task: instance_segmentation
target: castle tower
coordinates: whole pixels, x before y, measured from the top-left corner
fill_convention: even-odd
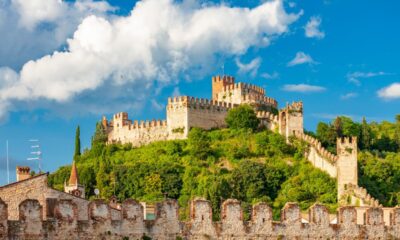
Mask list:
[[[294,102],[291,104],[287,104],[285,108],[281,109],[279,112],[279,133],[283,135],[288,139],[288,137],[294,134],[294,132],[298,132],[303,133],[304,129],[303,124],[303,103],[301,102]]]
[[[217,94],[222,91],[225,89],[223,88],[229,85],[233,85],[235,81],[234,77],[230,76],[214,76],[216,77],[212,77],[212,99],[214,100],[218,100],[218,98]]]
[[[79,179],[77,169],[75,163],[75,161],[73,161],[70,177],[67,186],[67,183],[64,183],[64,192],[66,192],[73,195],[78,197],[85,198],[85,190],[84,186],[79,184]]]
[[[16,169],[16,173],[17,181],[21,181],[27,179],[29,179],[31,177],[30,172],[30,167],[26,166],[17,166]]]
[[[337,166],[337,172],[338,194],[338,200],[345,192],[349,183],[357,187],[358,183],[357,155],[358,148],[357,147],[357,137],[352,137],[350,138],[346,137],[344,138],[337,138],[337,153],[338,157]]]

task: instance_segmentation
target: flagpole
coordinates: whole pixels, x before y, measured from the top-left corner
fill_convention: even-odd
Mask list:
[[[8,185],[10,182],[9,167],[9,149],[8,140],[6,140],[6,152],[7,168],[7,175]]]

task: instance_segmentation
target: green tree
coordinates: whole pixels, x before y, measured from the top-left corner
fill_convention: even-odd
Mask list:
[[[234,108],[230,110],[229,111],[225,119],[226,122],[229,128],[234,129],[250,129],[255,130],[258,128],[259,124],[259,119],[258,119],[256,114],[252,107],[248,105],[241,105],[239,106]]]
[[[211,152],[210,142],[211,140],[207,133],[203,129],[197,128],[192,128],[189,133],[188,136],[188,143],[187,147],[191,156],[202,160],[207,159],[208,156]]]
[[[75,145],[74,160],[77,161],[81,155],[81,150],[80,133],[80,126],[78,125],[76,129],[75,141]]]
[[[335,119],[333,124],[336,134],[338,137],[342,137],[343,135],[343,129],[342,118],[340,117],[336,117],[336,119]]]
[[[360,148],[365,149],[369,149],[371,145],[371,130],[364,116],[362,122],[361,127],[361,131]]]

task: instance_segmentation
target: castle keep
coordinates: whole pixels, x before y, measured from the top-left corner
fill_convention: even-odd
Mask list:
[[[294,131],[303,132],[302,102],[299,102],[288,105],[278,113],[278,102],[274,99],[266,96],[263,88],[254,85],[243,83],[235,83],[235,78],[228,76],[217,76],[212,78],[212,99],[201,99],[188,96],[184,96],[169,98],[166,109],[166,120],[139,121],[135,120],[129,120],[126,112],[116,113],[110,122],[103,116],[102,123],[108,135],[108,143],[130,143],[134,146],[140,146],[155,141],[166,140],[185,139],[191,127],[196,127],[207,129],[225,127],[225,118],[229,110],[236,106],[243,104],[249,104],[255,109],[262,124],[271,130],[279,129],[280,133],[290,136]]]

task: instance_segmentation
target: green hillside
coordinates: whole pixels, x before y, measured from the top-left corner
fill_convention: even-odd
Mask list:
[[[206,131],[195,128],[191,129],[187,140],[156,142],[146,146],[135,148],[130,145],[106,145],[102,125],[98,124],[92,142],[92,147],[76,157],[80,180],[86,187],[87,195],[93,199],[93,188],[100,188],[101,197],[108,199],[115,194],[121,202],[130,197],[141,201],[154,202],[167,197],[177,199],[182,207],[182,217],[187,216],[189,200],[196,196],[203,196],[212,202],[215,214],[219,212],[220,203],[229,198],[235,198],[242,201],[244,211],[248,214],[250,205],[263,200],[272,206],[276,217],[286,202],[294,201],[299,203],[302,209],[306,209],[316,202],[324,203],[333,211],[337,208],[336,189],[336,182],[325,173],[313,167],[303,156],[308,145],[292,138],[292,145],[286,144],[284,137],[276,133],[261,129],[256,129],[252,113],[244,112],[250,120],[246,121],[240,116],[241,121],[249,124],[229,123],[230,128]],[[397,196],[400,192],[399,180],[400,174],[400,155],[398,151],[400,144],[393,149],[381,149],[386,144],[378,144],[376,139],[388,138],[391,145],[396,143],[396,129],[400,123],[367,123],[371,144],[359,154],[360,184],[366,187],[370,193],[385,205],[397,205]],[[356,123],[344,117],[345,124],[325,124],[324,128],[319,126],[315,135],[330,149],[334,152],[334,138],[345,134],[344,132],[357,127],[366,136],[363,124]],[[65,166],[50,175],[49,182],[55,188],[62,190],[64,181],[69,178],[70,166]],[[229,115],[237,116],[237,112]],[[218,219],[218,213],[213,216]],[[364,139],[359,137],[360,142]]]

